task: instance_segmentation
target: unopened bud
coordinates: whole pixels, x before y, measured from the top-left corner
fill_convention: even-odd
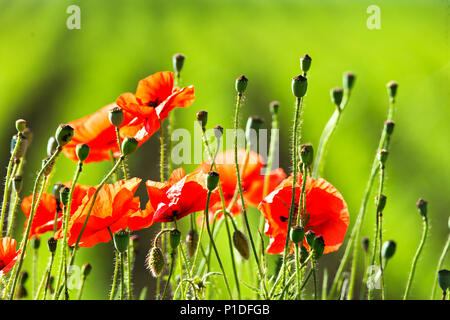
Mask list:
[[[195,254],[197,248],[198,242],[198,236],[197,232],[193,229],[191,229],[187,232],[186,239],[186,246],[187,252],[190,257],[193,257]]]
[[[87,144],[78,144],[76,147],[76,153],[79,160],[79,161],[83,162],[89,156],[90,148]]]
[[[422,216],[422,217],[426,218],[427,216],[427,201],[426,201],[421,198],[420,198],[416,204],[417,209],[418,207],[419,212]]]
[[[369,248],[370,241],[368,237],[363,237],[361,240],[363,248],[363,249],[366,253],[368,252],[368,248]]]
[[[333,88],[330,93],[332,102],[338,107],[340,106],[343,98],[343,89],[339,87],[335,88]]]
[[[390,259],[395,254],[396,248],[396,244],[394,241],[390,240],[384,243],[382,247],[382,257],[386,260]]]
[[[233,234],[233,243],[235,247],[242,257],[246,260],[248,260],[250,255],[249,246],[249,244],[247,238],[241,231],[237,230],[235,230]]]
[[[20,133],[23,133],[27,126],[27,124],[26,120],[22,119],[16,120],[16,123],[15,123],[17,131]]]
[[[23,184],[23,180],[22,176],[15,176],[13,179],[13,187],[15,192],[18,193],[21,191]]]
[[[311,250],[314,246],[314,242],[315,242],[316,235],[314,231],[308,230],[305,235],[306,241],[310,248]]]
[[[303,144],[301,147],[300,153],[300,157],[303,164],[304,164],[308,167],[310,167],[313,161],[314,154],[314,150],[312,144],[308,143],[307,144]]]
[[[60,189],[60,199],[61,203],[65,206],[67,206],[69,202],[70,188],[64,186],[64,187]]]
[[[377,212],[383,212],[384,209],[386,205],[387,197],[383,194],[381,194],[379,198],[377,196]]]
[[[56,251],[57,245],[57,241],[54,237],[50,237],[47,242],[49,251],[52,253],[54,253]]]
[[[387,86],[388,93],[390,100],[394,101],[397,93],[398,83],[394,81],[390,81],[387,85]]]
[[[298,75],[292,79],[292,91],[295,97],[299,98],[303,97],[306,93],[307,89],[307,78],[302,75]]]
[[[114,234],[114,244],[115,248],[119,253],[123,253],[127,250],[129,243],[129,233],[127,230],[121,229]]]
[[[325,244],[324,240],[322,236],[317,236],[314,242],[313,253],[314,251],[314,257],[316,260],[320,258],[323,254],[325,246]]]
[[[219,175],[217,172],[211,171],[209,173],[208,171],[206,178],[206,182],[207,190],[211,192],[216,188],[219,182]]]
[[[236,80],[235,86],[236,90],[239,94],[243,94],[246,90],[248,82],[248,80],[244,75],[240,75]]]
[[[291,228],[290,233],[290,239],[293,243],[297,244],[302,242],[305,234],[305,232],[303,228],[299,226],[295,226]]]
[[[159,276],[161,273],[164,267],[165,263],[164,256],[160,248],[156,246],[152,247],[147,257],[147,266],[155,278]]]
[[[224,131],[223,127],[220,126],[220,125],[216,125],[218,126],[215,126],[213,130],[214,130],[214,134],[217,140],[221,139],[221,138],[223,135],[223,131]]]
[[[179,246],[181,237],[181,232],[177,229],[172,229],[169,234],[169,240],[171,248],[174,250]]]
[[[301,69],[305,74],[310,68],[312,60],[310,56],[307,54],[306,54],[300,58],[300,63]]]
[[[444,292],[446,292],[450,286],[450,271],[445,269],[438,271],[438,281],[439,285],[443,291]]]
[[[51,136],[48,141],[47,146],[47,154],[49,157],[53,155],[56,151],[57,150],[58,144],[54,136]]]
[[[123,122],[124,118],[123,111],[120,107],[117,106],[110,109],[109,114],[109,120],[111,124],[117,128],[121,126]]]
[[[279,102],[277,101],[273,101],[269,104],[269,108],[272,115],[274,115],[278,114],[279,104]]]
[[[131,137],[127,137],[123,140],[122,145],[122,152],[124,156],[131,154],[136,151],[136,150],[138,146],[138,142],[135,138]]]
[[[57,129],[55,135],[56,140],[59,146],[63,146],[70,142],[72,140],[74,133],[74,128],[69,125],[65,124],[61,124]]]
[[[87,277],[90,273],[92,269],[92,266],[88,263],[89,264],[84,264],[81,271],[84,277]]]
[[[394,129],[395,123],[392,121],[387,121],[383,124],[385,125],[385,130],[388,136],[392,135]]]
[[[355,75],[351,72],[345,72],[343,76],[343,84],[344,90],[349,91],[353,88],[355,79]]]
[[[208,116],[208,112],[203,110],[202,110],[198,112],[197,111],[196,116],[197,120],[202,129],[204,130],[207,124]]]
[[[383,149],[379,151],[378,155],[378,159],[381,165],[384,167],[385,163],[386,163],[389,152],[387,150]]]
[[[38,238],[35,236],[33,236],[32,241],[31,239],[33,249],[38,250],[40,246],[40,242],[39,238]]]
[[[184,64],[185,56],[181,54],[175,54],[173,57],[173,67],[176,73],[180,73],[182,69]]]

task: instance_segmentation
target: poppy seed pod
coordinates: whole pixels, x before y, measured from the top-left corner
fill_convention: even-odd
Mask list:
[[[269,104],[269,108],[272,115],[274,115],[278,114],[279,104],[279,102],[277,101],[273,101]]]
[[[419,212],[422,216],[422,217],[426,218],[427,216],[427,201],[426,201],[421,198],[420,198],[416,204],[417,209],[418,207]]]
[[[17,119],[15,123],[17,131],[20,133],[23,133],[26,128],[27,124],[26,120],[22,119]]]
[[[161,273],[164,267],[165,263],[164,256],[160,248],[156,246],[152,247],[147,257],[147,266],[155,278],[159,276]]]
[[[239,94],[243,94],[246,90],[248,82],[248,80],[244,75],[240,75],[236,80],[235,86],[236,90]]]
[[[395,100],[396,95],[397,93],[398,83],[394,81],[391,81],[386,85],[387,87],[389,97],[392,101]]]
[[[173,56],[173,67],[176,73],[180,73],[182,69],[184,64],[185,56],[181,54],[176,54],[174,55]]]
[[[38,250],[40,246],[40,242],[39,238],[38,238],[35,236],[33,236],[32,241],[32,245],[33,249]]]
[[[49,157],[53,155],[56,151],[58,146],[58,144],[54,136],[53,136],[49,138],[47,145],[47,154]]]
[[[74,128],[69,125],[65,124],[61,124],[57,129],[55,135],[56,140],[59,146],[63,146],[70,142],[72,140],[74,133]]]
[[[79,160],[79,161],[83,162],[88,156],[90,151],[90,147],[86,144],[78,144],[76,147],[76,153]]]
[[[309,246],[311,249],[314,248],[314,244],[316,236],[316,233],[313,231],[310,230],[305,233],[305,235],[306,241]]]
[[[214,130],[214,134],[217,140],[221,139],[222,135],[223,137],[223,132],[224,128],[219,125],[215,126],[213,130]]]
[[[386,163],[389,152],[387,150],[383,149],[379,151],[378,155],[378,159],[382,166],[384,167],[385,163]]]
[[[117,106],[110,109],[109,114],[109,120],[111,124],[117,128],[121,126],[123,122],[124,118],[123,111],[120,107]]]
[[[23,180],[22,176],[15,176],[13,179],[13,187],[15,192],[19,193],[21,191],[23,184]]]
[[[50,237],[47,242],[49,251],[52,253],[54,253],[56,251],[57,245],[57,239],[53,238],[55,237]]]
[[[290,239],[293,243],[297,244],[303,241],[303,240],[305,233],[304,228],[303,228],[299,226],[295,226],[291,228],[290,233]]]
[[[17,147],[15,158],[21,158],[25,156],[28,146],[27,140],[20,132],[21,138]],[[17,134],[13,136],[11,142],[11,154],[13,154],[14,150],[15,150],[18,139],[18,135]]]
[[[250,255],[249,246],[249,244],[247,238],[241,231],[237,230],[235,230],[233,234],[233,243],[235,247],[242,257],[246,260],[248,260]]]
[[[127,137],[123,140],[122,145],[122,152],[124,156],[131,154],[136,151],[136,150],[138,146],[138,142],[135,138],[131,137]]]
[[[217,186],[219,181],[219,175],[217,172],[211,171],[207,173],[206,180],[206,184],[208,191],[212,192]]]
[[[300,63],[301,69],[305,74],[310,68],[312,60],[310,56],[307,53],[300,58]]]
[[[343,89],[339,87],[338,87],[331,89],[330,93],[332,102],[338,107],[340,106],[343,98]]]
[[[52,191],[53,195],[57,201],[59,201],[61,200],[60,195],[61,189],[65,187],[62,183],[56,183],[53,187]]]
[[[355,79],[355,75],[351,72],[345,72],[343,76],[343,84],[344,90],[349,91],[353,88]]]
[[[63,205],[66,206],[68,205],[70,192],[70,188],[64,186],[64,187],[60,189],[60,200]]]
[[[383,124],[385,125],[385,130],[387,134],[388,135],[390,136],[393,132],[395,124],[393,121],[387,121]]]
[[[193,257],[197,248],[198,242],[198,236],[197,232],[193,229],[191,229],[187,232],[186,239],[186,246],[187,252],[190,257]]]
[[[395,254],[396,248],[396,244],[394,241],[390,240],[384,243],[382,247],[382,257],[386,260],[390,259]]]
[[[322,236],[317,236],[314,242],[313,253],[314,251],[314,257],[316,260],[320,258],[323,254],[325,246],[325,244],[324,240]]]
[[[306,93],[307,89],[307,78],[302,75],[298,75],[292,79],[292,91],[295,97],[299,98],[303,97]]]
[[[119,253],[123,253],[127,250],[129,243],[129,239],[130,235],[128,231],[123,229],[121,229],[114,234],[114,244],[115,248]]]
[[[450,271],[445,269],[438,271],[438,281],[439,285],[443,291],[444,292],[446,292],[450,286]]]
[[[169,241],[172,249],[174,250],[179,246],[181,237],[181,232],[177,229],[172,229],[169,234]]]
[[[202,110],[198,112],[197,111],[196,116],[197,120],[202,129],[206,129],[205,128],[207,124],[208,116],[208,112],[203,110]]]
[[[377,212],[383,212],[384,209],[386,204],[387,198],[385,195],[381,194],[378,200],[378,196],[377,198]]]
[[[303,163],[304,164],[308,167],[312,165],[314,154],[314,150],[312,144],[308,143],[307,144],[303,144],[301,147],[300,154],[300,158]]]
[[[88,263],[89,264],[84,264],[82,267],[82,271],[81,271],[85,278],[86,277],[90,274],[90,273],[92,269],[92,266]]]
[[[363,248],[363,249],[366,253],[368,252],[368,248],[369,248],[370,241],[368,237],[363,237],[361,240]]]

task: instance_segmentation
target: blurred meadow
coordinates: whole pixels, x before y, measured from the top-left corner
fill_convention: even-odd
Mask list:
[[[189,109],[176,110],[176,126],[193,131],[196,112],[203,109],[209,112],[208,126],[220,125],[231,129],[235,98],[234,80],[243,73],[249,80],[246,99],[241,116],[241,125],[245,124],[248,116],[260,115],[270,127],[269,102],[280,100],[280,166],[290,172],[290,138],[295,100],[291,92],[291,78],[300,73],[299,58],[306,52],[313,58],[303,116],[302,140],[317,146],[322,129],[334,111],[329,92],[331,88],[342,85],[342,72],[353,71],[356,75],[355,87],[339,127],[329,144],[324,175],[343,195],[349,205],[351,226],[357,214],[388,107],[386,83],[392,79],[399,83],[394,131],[388,163],[385,190],[388,200],[384,215],[384,239],[397,241],[397,251],[386,271],[387,298],[400,298],[404,290],[412,258],[420,240],[421,218],[414,206],[419,197],[427,199],[431,229],[418,266],[410,297],[414,299],[429,299],[437,262],[449,232],[448,221],[450,210],[449,6],[445,0],[401,1],[375,0],[345,1],[245,0],[189,0],[99,0],[95,1],[55,0],[0,0],[0,148],[4,153],[0,160],[3,176],[6,171],[11,135],[15,133],[14,121],[19,118],[26,119],[34,134],[25,169],[23,196],[30,194],[35,175],[46,155],[46,143],[59,124],[80,118],[114,101],[123,92],[134,92],[138,80],[158,71],[172,70],[172,55],[179,52],[186,56],[182,77],[183,85],[195,85],[196,100]],[[93,270],[87,281],[83,298],[106,299],[113,271],[113,251],[110,243],[80,250],[76,264],[91,263]],[[143,179],[159,180],[159,136],[156,134],[129,159],[132,174]],[[145,269],[144,260],[156,227],[138,232],[141,238],[134,279],[136,296],[144,285],[154,287],[154,280]],[[97,184],[112,164],[104,162],[86,165],[80,179],[81,184]],[[58,160],[53,182],[72,180],[75,164],[63,156]],[[371,30],[366,27],[367,7],[374,4],[381,8],[381,30]],[[73,4],[81,7],[81,30],[68,30],[66,8]],[[362,235],[373,238],[375,215],[374,194],[371,196]],[[323,258],[319,267],[334,276],[342,249]],[[138,192],[143,207],[148,198],[142,182]],[[45,270],[47,249],[42,248],[39,271]],[[259,212],[254,208],[250,212],[252,222],[257,223]],[[22,213],[17,230],[22,231],[23,217]],[[443,267],[450,268],[448,256]],[[148,298],[155,298],[150,288]],[[46,248],[47,235],[41,245]],[[187,171],[197,167],[189,164]],[[30,272],[30,262],[24,268]],[[243,296],[251,298],[249,290]]]

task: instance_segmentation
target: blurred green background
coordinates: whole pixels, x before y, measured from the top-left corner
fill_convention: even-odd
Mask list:
[[[209,111],[209,124],[231,128],[234,106],[234,79],[242,73],[249,79],[248,92],[241,119],[244,124],[248,115],[260,115],[270,124],[269,101],[279,100],[281,119],[281,166],[289,172],[289,145],[294,101],[290,87],[291,78],[299,73],[299,58],[307,52],[313,59],[303,117],[303,139],[317,146],[321,131],[334,110],[329,97],[329,89],[341,85],[342,73],[351,69],[357,76],[352,97],[341,123],[330,144],[324,177],[334,184],[344,196],[349,206],[352,224],[356,216],[387,110],[386,82],[396,80],[399,84],[396,123],[387,169],[386,193],[388,202],[384,215],[384,238],[397,241],[397,251],[386,272],[387,298],[400,298],[405,286],[411,262],[421,235],[421,219],[415,207],[418,197],[428,200],[431,228],[428,240],[418,266],[411,294],[414,299],[429,299],[437,261],[448,234],[450,178],[449,81],[449,29],[448,2],[443,0],[405,1],[298,1],[226,0],[222,1],[110,0],[85,1],[0,0],[0,149],[6,152],[0,160],[0,167],[6,169],[10,139],[15,130],[14,121],[19,118],[27,119],[35,136],[28,153],[23,196],[31,193],[33,179],[46,153],[46,142],[58,125],[82,117],[113,101],[123,92],[135,90],[138,80],[154,72],[172,69],[172,54],[180,52],[187,56],[183,73],[183,83],[195,85],[196,101],[188,110],[176,110],[176,125],[192,131],[196,112],[202,109]],[[106,299],[112,275],[112,244],[100,244],[93,249],[81,250],[77,263],[91,262],[94,271],[86,283],[85,298]],[[131,173],[145,180],[159,178],[159,142],[157,133],[130,160]],[[153,286],[154,280],[145,270],[144,261],[154,229],[138,233],[143,236],[136,266],[136,293],[144,286]],[[86,166],[80,181],[85,184],[97,184],[111,164],[99,163]],[[58,161],[54,181],[69,181],[76,165],[62,156]],[[73,3],[81,7],[81,30],[68,30],[66,8]],[[368,6],[374,4],[381,9],[381,30],[369,30],[366,25]],[[362,235],[373,237],[375,208],[371,199]],[[322,265],[333,275],[342,250],[324,257]],[[148,198],[142,186],[139,191],[143,206]],[[41,273],[47,262],[42,248]],[[450,268],[448,256],[443,267]],[[249,214],[258,215],[256,209]]]

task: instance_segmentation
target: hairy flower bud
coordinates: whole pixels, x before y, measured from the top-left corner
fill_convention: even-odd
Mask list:
[[[172,229],[169,234],[169,240],[171,248],[174,250],[179,246],[181,237],[181,232],[177,229]]]
[[[386,205],[387,199],[387,197],[383,194],[381,194],[379,198],[377,196],[377,212],[383,212],[383,211]]]
[[[300,156],[301,161],[308,167],[310,167],[313,161],[314,154],[314,150],[312,144],[308,143],[301,145]]]
[[[165,263],[165,261],[163,253],[159,247],[155,246],[156,247],[152,247],[147,257],[147,266],[151,272],[154,277],[157,278],[161,273],[164,267]]]
[[[233,243],[235,247],[242,257],[246,260],[248,260],[250,255],[249,246],[249,244],[247,238],[241,231],[237,230],[235,230],[233,234]]]
[[[239,94],[243,94],[246,90],[248,82],[248,80],[244,75],[240,75],[236,80],[235,86],[236,90]]]
[[[325,244],[324,240],[322,236],[317,236],[314,242],[313,253],[314,251],[314,257],[316,260],[320,258],[323,254],[325,246]]]
[[[298,75],[292,79],[292,91],[295,97],[299,98],[303,97],[306,93],[307,89],[307,78],[302,75]]]
[[[197,232],[193,229],[191,229],[187,232],[186,239],[186,246],[187,252],[190,257],[193,257],[195,254],[197,248],[198,242],[198,236]]]

